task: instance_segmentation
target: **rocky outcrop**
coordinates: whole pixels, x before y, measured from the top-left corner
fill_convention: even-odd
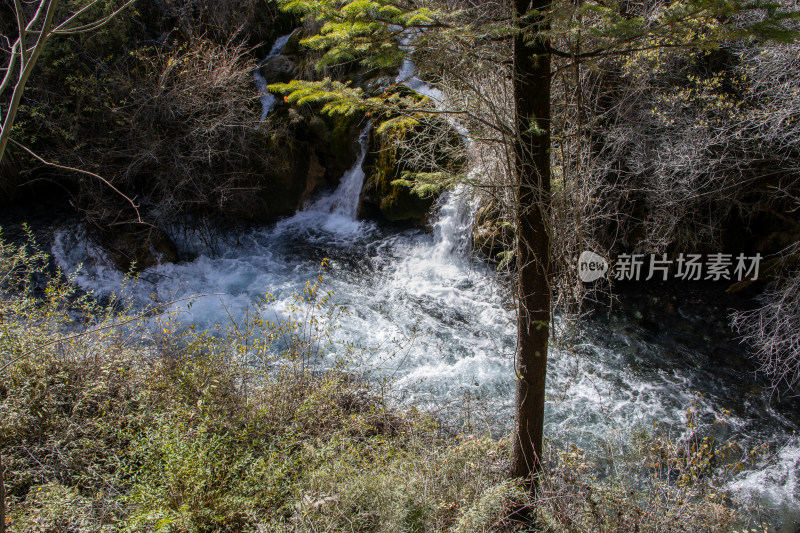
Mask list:
[[[123,272],[141,271],[156,265],[179,260],[176,246],[164,231],[151,225],[142,223],[130,223],[110,227],[97,233],[96,239],[116,267]]]
[[[362,218],[382,219],[395,222],[401,221],[425,228],[428,224],[428,216],[435,201],[435,196],[422,197],[416,194],[407,186],[393,183],[402,176],[403,165],[399,162],[398,147],[388,139],[381,139],[379,135],[373,135],[370,140],[369,154],[366,164],[366,176],[359,207],[359,213]]]
[[[421,195],[406,184],[397,183],[408,172],[412,174],[431,173],[456,174],[463,172],[466,163],[461,139],[453,128],[443,119],[426,117],[427,125],[399,122],[397,127],[381,128],[382,123],[376,124],[370,139],[369,154],[365,162],[365,178],[359,210],[360,216],[398,222],[407,222],[420,227],[427,227],[429,215],[437,194],[430,189]],[[415,158],[409,145],[425,145],[428,151],[433,144],[432,158]],[[436,138],[431,136],[431,132],[436,132]]]
[[[267,158],[253,158],[247,183],[236,197],[229,197],[230,214],[237,218],[263,223],[294,214],[307,201],[322,189],[336,186],[344,174],[356,161],[358,154],[357,139],[363,125],[359,116],[343,117],[331,117],[315,115],[313,110],[299,110],[280,105],[270,118],[270,124],[257,134],[259,149],[268,154]]]

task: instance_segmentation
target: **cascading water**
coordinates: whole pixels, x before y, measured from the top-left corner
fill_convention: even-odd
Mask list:
[[[434,227],[434,238],[437,256],[444,259],[465,255],[470,244],[473,221],[477,206],[475,199],[469,192],[466,186],[460,185],[444,193],[440,200],[438,214]],[[417,69],[412,60],[406,56],[402,63],[395,81],[406,86],[419,94],[430,97],[437,110],[447,109],[447,99],[443,92],[421,80],[417,75]],[[472,150],[473,142],[466,127],[447,114],[446,119],[458,134],[468,153]],[[410,40],[411,36],[407,35],[401,39],[401,47],[407,51],[411,50]]]
[[[498,432],[509,431],[513,408],[515,332],[513,306],[502,281],[485,265],[466,255],[472,210],[469,196],[456,189],[443,197],[432,234],[389,228],[355,219],[368,130],[361,134],[361,154],[336,191],[313,201],[292,218],[222,241],[217,254],[201,253],[191,262],[161,265],[146,270],[130,291],[143,304],[205,293],[224,293],[173,306],[183,322],[210,330],[244,314],[268,291],[276,300],[259,311],[268,319],[282,315],[307,282],[317,278],[319,262],[324,256],[331,260],[323,288],[334,292],[333,301],[350,311],[339,319],[333,339],[368,348],[354,364],[393,380],[400,402],[413,402],[445,413],[451,406],[480,405],[486,426]],[[742,346],[721,343],[726,326],[691,310],[691,303],[674,302],[685,322],[656,334],[623,317],[588,321],[577,332],[580,342],[564,350],[554,346],[549,354],[546,433],[556,447],[569,443],[588,448],[611,433],[624,434],[659,423],[678,433],[686,430],[686,410],[693,402],[701,418],[724,408],[730,412],[725,431],[748,448],[766,440],[782,443],[778,453],[741,475],[729,488],[752,502],[759,502],[790,532],[800,524],[800,444],[794,436],[798,421],[769,406],[768,392],[752,388],[752,374],[737,369],[736,357],[744,355]],[[120,292],[124,280],[77,227],[59,230],[52,252],[65,273],[84,263],[74,281],[102,297]],[[197,243],[176,240],[183,249]],[[719,365],[720,353],[733,359]]]
[[[416,92],[422,95],[430,98],[438,105],[442,105],[445,101],[445,96],[442,91],[429,85],[417,77],[417,69],[412,60],[405,58],[402,63],[396,78],[396,83],[400,83],[405,85]]]
[[[436,109],[441,110],[447,108],[447,100],[445,94],[439,89],[431,86],[422,80],[417,75],[417,68],[411,59],[405,58],[402,63],[397,76],[395,82],[406,86],[421,95],[429,97],[433,102]],[[467,128],[449,115],[446,115],[446,120],[460,136],[462,140],[468,148],[472,145],[472,140],[469,135]],[[406,50],[410,50],[409,39],[411,39],[407,36],[402,39],[401,47]]]
[[[268,85],[266,80],[261,73],[260,67],[270,59],[280,54],[290,38],[295,33],[292,33],[279,37],[275,42],[266,58],[260,62],[256,69],[254,69],[253,74],[257,90],[260,96],[262,108],[261,121],[265,120],[272,110],[277,102],[276,97],[267,89]]]
[[[459,185],[444,193],[440,200],[438,213],[433,226],[434,243],[438,257],[443,260],[447,260],[464,256],[470,252],[471,235],[475,213],[477,206],[476,200],[472,196],[466,186]]]
[[[348,218],[354,221],[357,213],[359,200],[365,174],[363,168],[363,163],[367,153],[371,125],[367,125],[359,136],[359,155],[356,162],[352,168],[348,170],[342,178],[338,187],[331,195],[324,196],[305,206],[304,211],[338,214]]]
[[[194,294],[224,293],[175,306],[181,320],[209,330],[241,316],[269,291],[277,299],[261,313],[272,320],[281,315],[308,281],[316,279],[320,259],[330,258],[323,289],[332,291],[334,302],[348,309],[333,333],[336,341],[370,348],[356,364],[375,369],[376,375],[393,379],[399,402],[413,401],[441,412],[470,402],[486,414],[486,426],[500,432],[509,430],[513,411],[515,326],[513,308],[504,285],[487,266],[458,253],[464,241],[464,216],[453,197],[440,208],[435,237],[422,231],[392,229],[329,212],[307,209],[273,226],[255,229],[228,242],[215,257],[203,253],[191,262],[161,265],[143,271],[138,284],[130,289],[141,303],[173,300]],[[740,476],[731,488],[752,501],[761,502],[788,527],[800,523],[799,484],[800,445],[792,435],[798,423],[769,406],[768,391],[753,390],[751,373],[737,370],[737,362],[718,364],[719,334],[706,318],[692,316],[689,304],[679,308],[691,321],[656,335],[623,318],[587,322],[578,333],[581,342],[567,349],[552,348],[549,359],[546,434],[557,447],[567,442],[588,448],[611,432],[623,434],[657,423],[678,433],[686,430],[686,409],[694,402],[703,417],[714,410],[729,409],[728,436],[749,447],[766,440],[783,444],[780,453]],[[79,263],[85,264],[75,279],[79,285],[104,297],[120,291],[124,281],[76,227],[59,231],[52,253],[65,272],[73,272]],[[744,349],[734,345],[725,347],[726,353]],[[689,339],[709,339],[694,344]]]

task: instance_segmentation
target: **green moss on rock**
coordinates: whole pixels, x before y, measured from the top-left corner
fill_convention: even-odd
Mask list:
[[[421,197],[413,193],[409,187],[393,183],[401,174],[398,162],[398,147],[387,139],[382,140],[376,139],[378,145],[373,163],[372,171],[364,184],[362,203],[370,203],[376,205],[380,214],[389,221],[408,221],[419,226],[426,226],[428,214],[435,200],[435,196]]]
[[[476,215],[472,234],[473,250],[483,254],[491,259],[496,259],[503,254],[513,250],[514,240],[514,228],[511,222],[504,220],[502,212],[494,201],[489,201],[480,207]]]
[[[382,218],[391,221],[409,222],[419,227],[427,227],[429,214],[438,194],[434,187],[412,189],[404,178],[409,175],[425,173],[430,174],[439,173],[443,170],[453,174],[460,172],[466,163],[463,157],[453,153],[463,153],[460,137],[444,120],[437,119],[436,129],[449,133],[437,139],[415,139],[415,143],[425,145],[427,149],[433,144],[433,157],[429,163],[418,163],[419,159],[410,157],[405,142],[414,138],[429,135],[430,127],[411,120],[389,117],[375,127],[370,140],[370,153],[365,164],[366,179],[362,192],[360,212],[363,217]]]

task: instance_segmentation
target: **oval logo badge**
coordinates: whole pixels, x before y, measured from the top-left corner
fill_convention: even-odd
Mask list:
[[[578,277],[584,282],[593,282],[605,276],[608,270],[608,263],[602,256],[590,251],[583,251],[579,257],[578,262]]]

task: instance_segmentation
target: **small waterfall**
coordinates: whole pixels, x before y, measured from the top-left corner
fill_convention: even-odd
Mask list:
[[[429,85],[416,76],[417,70],[411,59],[404,59],[396,78],[396,83],[401,83],[405,85],[409,88],[422,95],[431,98],[434,102],[437,108],[443,107],[446,101],[444,93],[440,90]]]
[[[447,99],[444,93],[439,89],[431,86],[422,80],[417,75],[417,69],[412,60],[406,57],[402,63],[398,73],[395,79],[395,83],[402,84],[422,95],[431,98],[437,110],[446,110],[448,107]],[[445,119],[454,129],[458,133],[468,150],[472,147],[473,142],[466,127],[450,116],[446,115]],[[401,42],[401,49],[409,51],[413,48],[409,43],[410,36],[404,36]]]
[[[332,194],[320,198],[305,206],[303,211],[336,214],[355,220],[362,187],[365,175],[363,168],[363,163],[367,154],[369,135],[371,128],[371,123],[364,128],[359,137],[360,152],[357,160],[353,166],[344,174],[338,187]]]
[[[463,256],[469,252],[472,228],[477,208],[476,200],[465,185],[459,185],[441,196],[434,226],[434,246],[436,258],[445,260]],[[437,110],[447,109],[447,99],[442,91],[424,82],[416,76],[417,69],[412,60],[406,58],[401,65],[395,83],[402,83],[416,92],[432,99]],[[472,148],[473,142],[466,127],[453,118],[446,115],[447,121],[459,135],[468,152]],[[401,46],[408,50],[410,48],[408,35],[403,38]]]
[[[256,69],[254,69],[253,73],[257,90],[260,96],[262,108],[261,121],[265,120],[274,107],[277,102],[276,96],[269,91],[267,82],[261,73],[260,67],[273,57],[280,54],[290,38],[294,33],[294,31],[289,34],[279,37],[275,42],[266,58],[260,62]]]
[[[451,259],[455,257],[462,257],[470,252],[472,229],[477,207],[477,201],[465,185],[458,185],[453,189],[440,196],[439,207],[434,225],[434,245],[435,255],[442,260]]]

